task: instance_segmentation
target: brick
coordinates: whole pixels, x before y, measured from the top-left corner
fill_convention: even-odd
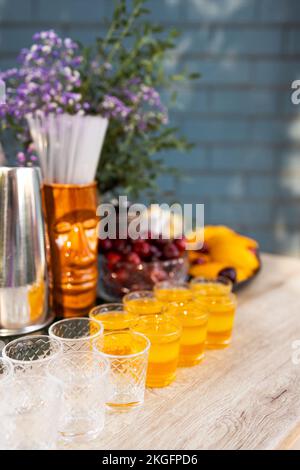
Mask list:
[[[276,155],[274,151],[267,149],[255,148],[255,145],[250,148],[241,145],[241,147],[223,148],[216,147],[212,149],[211,161],[213,169],[221,171],[227,170],[228,171],[243,171],[247,170],[264,171],[271,171],[274,166],[274,162],[276,159]]]
[[[278,110],[278,92],[265,90],[233,90],[235,91],[227,90],[217,90],[212,92],[211,104],[210,108],[212,112],[221,113],[238,113],[242,115],[251,115],[259,113],[276,113]]]
[[[285,114],[292,114],[296,115],[300,113],[300,104],[294,104],[292,101],[292,95],[295,90],[291,88],[291,86],[286,90],[282,91],[279,98],[280,98],[280,110]]]
[[[274,198],[278,193],[278,188],[279,184],[278,180],[275,176],[271,174],[272,175],[254,175],[256,176],[247,175],[245,178],[246,193],[250,200],[258,199],[270,198]]]
[[[36,31],[36,27],[20,27],[16,28],[1,28],[0,33],[0,50],[3,51],[15,54],[17,56],[19,52],[22,48],[30,46],[33,42],[32,37]]]
[[[210,153],[207,148],[198,146],[191,150],[192,151],[184,152],[173,151],[167,152],[164,156],[164,161],[168,166],[176,168],[181,171],[192,170],[207,170],[210,166]]]
[[[265,251],[269,253],[274,253],[278,252],[278,240],[277,242],[275,231],[273,227],[267,229],[253,228],[253,225],[250,224],[249,226],[245,226],[242,228],[242,232],[258,241],[262,252]]]
[[[87,22],[92,22],[103,21],[110,11],[110,4],[113,3],[108,0],[64,0],[65,1],[57,0],[38,0],[38,7],[35,12],[35,16],[37,20],[56,22],[78,22],[82,23]]]
[[[252,225],[259,224],[272,224],[272,211],[273,207],[272,202],[260,202],[259,204],[250,201],[248,202],[228,200],[229,201],[213,201],[211,204],[210,218],[212,223],[231,225],[235,223]]]
[[[299,64],[298,60],[289,60],[257,60],[252,64],[253,70],[253,83],[257,85],[264,85],[268,86],[273,85],[282,85],[286,87],[289,87],[293,80],[300,79],[300,75]]]
[[[200,84],[219,85],[229,85],[251,84],[251,72],[253,68],[253,63],[245,59],[240,59],[224,57],[224,58],[215,59],[211,58],[203,59],[189,59],[184,61],[183,65],[186,65],[189,70],[193,72],[201,73]],[[178,63],[175,62],[175,65],[178,69]]]
[[[184,88],[182,87],[177,89],[177,99],[175,105],[170,107],[171,113],[176,111],[195,112],[209,112],[211,108],[210,106],[208,93],[203,92],[203,91],[191,88]],[[162,100],[165,104],[169,102],[170,94],[165,91],[162,94]]]
[[[80,42],[85,45],[88,45],[93,43],[97,37],[101,36],[102,38],[105,33],[105,30],[98,28],[88,28],[81,29],[75,28],[71,28],[67,30],[67,32],[63,35],[70,37],[75,40]]]
[[[182,194],[183,196],[187,194],[194,195],[195,201],[200,202],[208,198],[219,199],[219,198],[228,197],[237,198],[244,195],[244,181],[242,176],[238,174],[236,175],[216,175],[212,174],[210,175],[205,175],[191,176],[188,178],[188,182],[182,189]]]
[[[287,133],[288,125],[285,121],[277,120],[272,121],[263,119],[257,119],[253,124],[253,132],[252,136],[254,142],[269,143],[280,143],[288,141]]]
[[[287,33],[287,39],[286,52],[290,54],[299,54],[300,52],[300,32],[298,28],[297,29],[293,28],[294,29],[289,29]]]
[[[5,58],[0,60],[0,71],[3,71],[16,66],[16,60],[13,58]]]
[[[157,185],[160,190],[164,192],[174,192],[175,186],[175,180],[174,176],[166,175],[168,174],[164,174],[160,176],[159,176],[157,180]]]
[[[211,117],[211,118],[187,121],[183,123],[183,131],[186,136],[194,142],[205,143],[213,143],[217,141],[226,142],[237,142],[249,141],[249,133],[251,129],[247,121],[239,119],[232,119],[228,120]]]
[[[292,22],[299,18],[300,14],[300,4],[298,0],[290,0],[278,1],[274,2],[274,0],[260,0],[259,9],[259,19],[264,22]]]
[[[31,19],[31,0],[0,0],[0,21],[14,21],[14,22],[18,21],[22,22],[27,21]]]
[[[241,22],[254,20],[257,9],[258,0],[254,0],[240,1],[238,2],[230,0],[185,0],[185,4],[187,17],[191,22],[196,20],[203,21],[214,21],[212,22],[221,21],[221,22],[228,21],[234,21]]]
[[[258,55],[267,54],[277,54],[281,52],[282,46],[282,32],[280,28],[268,29],[261,29],[237,27],[211,27],[201,25],[197,31],[189,30],[183,34],[179,41],[180,44],[190,52],[196,53],[215,54],[254,54]]]

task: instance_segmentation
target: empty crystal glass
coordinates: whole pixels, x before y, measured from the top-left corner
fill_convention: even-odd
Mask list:
[[[59,430],[61,438],[66,441],[75,442],[80,442],[89,440],[98,436],[104,426],[105,414],[105,403],[107,394],[109,366],[108,361],[95,351],[85,352],[78,351],[65,353],[57,359],[49,363],[48,368],[48,374],[52,377],[56,378],[62,385],[63,389],[63,401],[61,411],[57,418],[59,421]]]
[[[2,386],[5,382],[7,383],[13,376],[13,365],[8,360],[0,358],[0,385]]]
[[[59,341],[46,335],[36,335],[38,336],[23,337],[12,341],[7,344],[2,351],[3,357],[7,359],[13,366],[16,374],[24,373],[32,375],[41,375],[45,374],[45,367],[48,362],[58,356],[62,353],[62,347]]]
[[[45,376],[30,376],[26,374],[21,374],[4,383],[0,382],[0,449],[9,450],[51,450],[56,448],[58,432],[58,423],[57,416],[59,412],[61,400],[61,387],[57,381]]]
[[[111,408],[121,410],[127,409],[141,405],[144,401],[145,385],[150,343],[149,339],[142,334],[136,332],[123,330],[104,334],[103,338],[95,341],[94,346],[96,350],[102,353],[109,362],[110,366],[110,380],[109,395],[107,401],[107,405]]]
[[[103,333],[103,327],[101,323],[95,319],[83,318],[71,318],[55,322],[49,329],[49,335],[57,340],[62,344],[64,352],[69,352],[76,351],[87,352],[92,350],[92,341],[100,337]]]

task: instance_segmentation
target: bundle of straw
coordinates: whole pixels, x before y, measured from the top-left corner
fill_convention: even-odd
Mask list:
[[[99,160],[108,124],[108,120],[99,116],[88,116],[79,114],[75,115],[63,114],[58,115],[52,114],[47,115],[40,111],[27,116],[30,132],[39,158],[44,182],[49,183],[72,184],[88,184],[94,181]]]

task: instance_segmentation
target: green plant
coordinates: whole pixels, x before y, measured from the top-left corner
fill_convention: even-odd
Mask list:
[[[149,10],[144,7],[148,0],[122,0],[117,2],[110,27],[105,37],[97,39],[96,46],[84,50],[83,76],[83,89],[87,92],[86,101],[95,101],[95,96],[87,97],[89,93],[102,95],[108,93],[120,98],[124,104],[132,107],[132,100],[124,98],[124,91],[136,80],[141,84],[154,90],[172,89],[171,84],[199,78],[199,74],[189,74],[185,71],[172,75],[166,73],[164,63],[165,59],[171,51],[175,49],[179,33],[175,30],[166,32],[162,26],[153,24],[146,20]],[[171,169],[166,168],[159,154],[173,149],[181,151],[189,150],[192,146],[184,137],[180,136],[177,128],[167,126],[162,119],[154,119],[146,129],[139,125],[135,113],[130,113],[127,120],[126,125],[119,119],[110,118],[110,123],[97,173],[99,188],[101,192],[112,191],[116,188],[121,188],[135,197],[141,190],[157,188],[155,182],[158,175]],[[96,57],[95,63],[99,64],[98,73],[90,73],[91,60]],[[172,93],[168,98],[173,104],[176,100],[176,93]]]

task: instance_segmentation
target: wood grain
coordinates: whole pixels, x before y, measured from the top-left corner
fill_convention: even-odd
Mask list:
[[[294,365],[292,361],[292,342],[300,339],[300,260],[264,254],[262,271],[252,284],[239,293],[239,305],[232,346],[226,350],[208,352],[205,360],[199,367],[179,369],[177,381],[166,389],[147,390],[145,405],[139,410],[126,414],[112,414],[108,415],[105,429],[100,438],[88,446],[92,448],[107,449],[266,449],[286,448],[300,436],[300,365]]]

